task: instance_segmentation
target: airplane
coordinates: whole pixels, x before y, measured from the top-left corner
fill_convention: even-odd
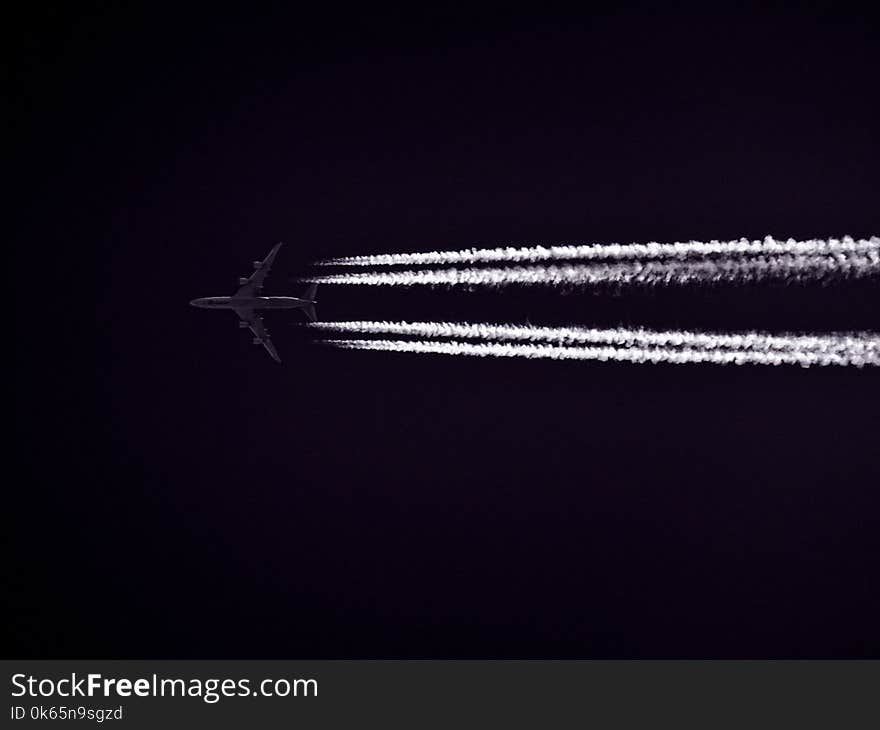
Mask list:
[[[281,360],[270,338],[268,330],[264,325],[261,316],[254,311],[260,309],[301,309],[310,321],[316,321],[315,300],[317,284],[310,285],[305,291],[302,298],[282,296],[260,296],[264,281],[282,244],[278,243],[271,250],[264,260],[253,262],[254,272],[251,276],[239,278],[239,288],[234,295],[222,297],[205,297],[192,300],[190,304],[195,307],[211,309],[231,309],[240,317],[239,328],[249,328],[253,334],[253,344],[262,345],[273,359],[280,364]]]

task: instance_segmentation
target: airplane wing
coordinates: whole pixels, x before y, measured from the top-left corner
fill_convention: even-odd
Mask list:
[[[247,308],[236,308],[235,311],[243,322],[245,322],[253,334],[255,340],[258,344],[262,344],[269,354],[276,362],[281,363],[281,360],[272,342],[268,332],[263,323],[262,318],[251,309]]]
[[[234,296],[247,297],[256,296],[263,287],[263,283],[270,270],[276,255],[282,244],[278,242],[271,250],[264,260],[254,262],[255,271],[238,290]]]

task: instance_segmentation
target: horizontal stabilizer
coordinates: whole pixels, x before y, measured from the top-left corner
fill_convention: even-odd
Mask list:
[[[301,298],[310,301],[314,303],[316,300],[316,291],[318,285],[313,283],[308,286],[303,294]]]
[[[317,283],[311,283],[305,290],[301,298],[311,303],[304,307],[303,310],[306,316],[311,322],[315,322],[317,319],[315,307],[316,299]]]

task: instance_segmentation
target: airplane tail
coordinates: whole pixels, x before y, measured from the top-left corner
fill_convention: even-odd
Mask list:
[[[310,302],[307,306],[303,307],[303,311],[310,322],[313,322],[317,320],[316,310],[315,309],[317,284],[310,284],[303,294],[301,298]]]

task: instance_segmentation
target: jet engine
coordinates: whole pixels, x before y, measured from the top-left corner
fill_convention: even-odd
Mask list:
[[[248,283],[248,278],[246,277],[239,277],[238,282],[239,286],[243,286]]]
[[[257,269],[261,267],[263,262],[261,261],[253,261],[253,266],[256,270]]]
[[[254,337],[252,342],[253,342],[254,345],[258,345],[262,344],[262,340],[260,338],[256,337]]]
[[[249,324],[245,321],[244,322],[243,320],[238,322],[238,327],[242,329],[247,328],[248,328]]]

